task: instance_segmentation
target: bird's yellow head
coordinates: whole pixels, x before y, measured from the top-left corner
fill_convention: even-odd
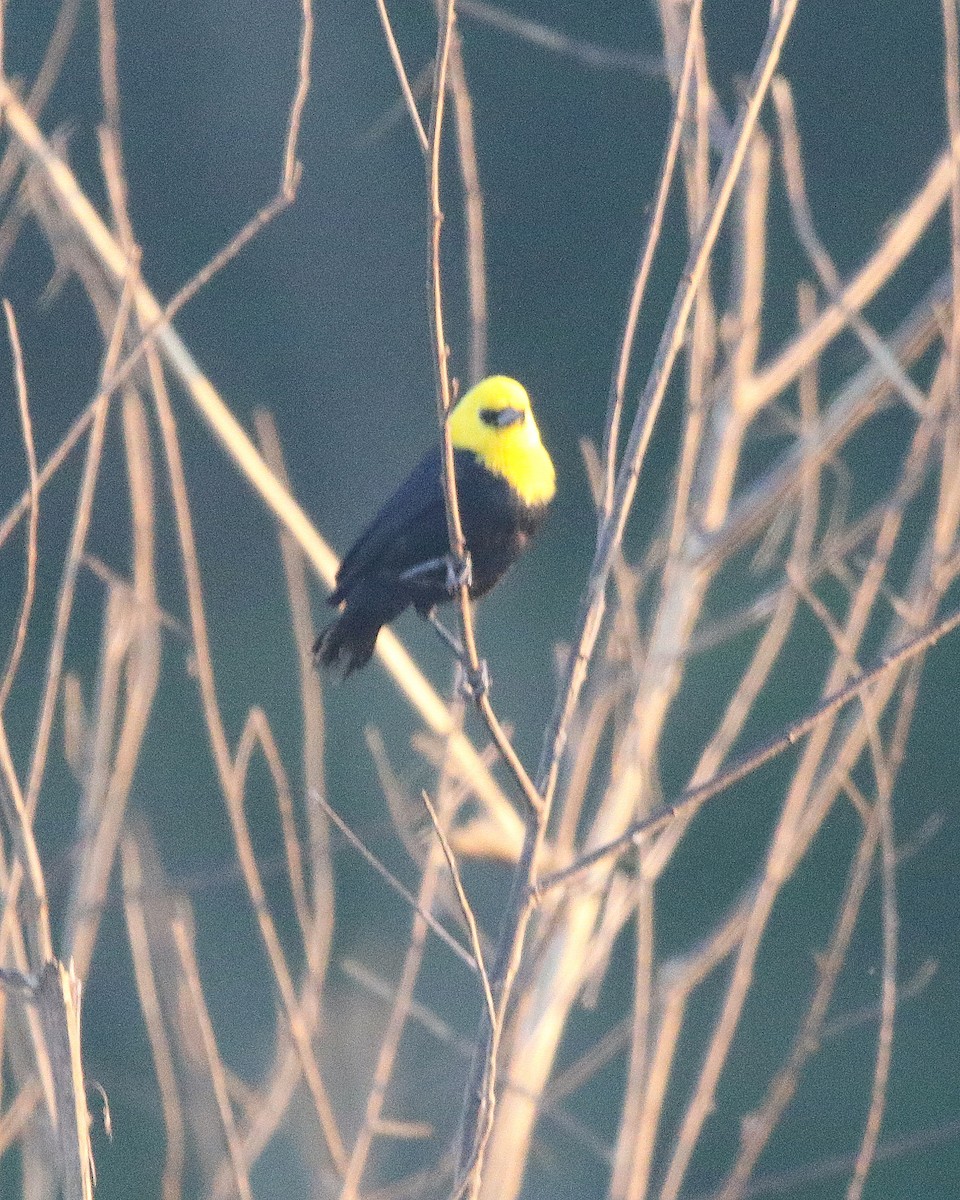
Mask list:
[[[455,449],[472,451],[486,468],[506,479],[526,504],[533,505],[547,504],[555,494],[555,471],[552,461],[541,440],[527,392],[520,383],[506,376],[492,376],[480,382],[464,394],[450,414],[449,421],[452,442]]]

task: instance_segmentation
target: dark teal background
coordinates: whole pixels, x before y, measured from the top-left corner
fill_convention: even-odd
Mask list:
[[[435,415],[426,310],[426,215],[420,154],[404,116],[370,139],[399,94],[372,3],[318,3],[312,85],[299,152],[305,168],[298,201],[184,310],[176,324],[204,370],[245,425],[258,405],[275,413],[296,494],[341,551],[435,432]],[[527,383],[562,480],[556,515],[530,560],[481,610],[479,632],[495,678],[495,701],[532,764],[553,699],[553,644],[568,639],[594,536],[577,440],[601,434],[612,357],[669,120],[669,95],[662,79],[581,66],[463,17],[461,25],[475,112],[488,241],[491,366]],[[123,135],[133,215],[147,281],[162,301],[203,265],[275,190],[294,76],[299,4],[206,0],[146,6],[118,0]],[[813,214],[841,272],[851,272],[917,188],[945,141],[940,4],[802,0],[782,65],[795,90]],[[908,841],[933,813],[944,827],[900,872],[902,975],[936,957],[938,976],[900,1015],[884,1143],[960,1116],[959,1007],[956,651],[951,643],[935,651],[895,800],[898,837]],[[270,1051],[249,1030],[272,1027],[274,1002],[251,926],[180,642],[167,639],[163,688],[133,798],[154,827],[171,873],[197,903],[201,962],[224,1055],[236,1072],[255,1079]],[[266,708],[296,785],[302,718],[274,529],[187,402],[177,395],[223,707],[234,740],[251,703]],[[824,945],[856,827],[849,811],[838,807],[783,901],[735,1056],[687,1183],[691,1194],[709,1191],[737,1146],[739,1118],[757,1104],[815,978],[812,952]],[[149,1057],[136,1008],[119,909],[109,911],[85,1004],[88,1073],[109,1091],[117,1140],[95,1136],[101,1199],[157,1196],[162,1135]],[[42,237],[28,227],[1,284],[18,309],[40,455],[47,454],[95,389],[100,342],[73,280],[53,306],[39,303],[52,266]],[[663,883],[662,953],[681,951],[701,930],[706,904],[721,910],[737,895],[763,845],[788,764],[768,768],[706,814]],[[397,764],[415,785],[432,780],[406,745],[414,724],[376,668],[327,695],[330,800],[407,879],[412,872],[393,840],[363,740],[364,723],[379,721]],[[762,1167],[782,1172],[855,1151],[864,1118],[875,1030],[868,1024],[823,1047]],[[406,934],[405,909],[343,848],[338,849],[338,958],[358,957],[393,978]],[[78,469],[75,461],[42,502],[40,591],[28,654],[8,719],[19,763],[24,763]],[[71,162],[96,204],[104,206],[94,150],[98,103],[95,8],[88,4],[43,128],[68,127]],[[752,643],[747,637],[694,666],[668,731],[661,764],[666,784],[677,788]],[[600,44],[657,54],[657,25],[648,4],[528,3],[514,10]],[[764,35],[766,4],[707,2],[711,75],[730,113]],[[876,1165],[867,1196],[948,1200],[960,1192],[960,1152],[950,1140]],[[414,1033],[400,1063],[407,1082],[394,1100],[448,1127],[459,1102],[461,1064]],[[606,1173],[597,1160],[546,1123],[525,1195],[534,1200],[601,1195]],[[793,329],[795,281],[806,272],[776,189],[768,267],[764,354]],[[686,254],[681,208],[674,202],[637,341],[635,400]],[[755,733],[771,732],[811,701],[819,685],[806,666],[825,644],[810,620],[790,647]],[[868,313],[881,331],[891,330],[949,259],[943,219]],[[447,311],[454,374],[465,376],[467,341],[457,174],[450,154],[445,174]],[[113,424],[90,548],[118,570],[126,569],[127,519],[117,422]],[[38,820],[56,903],[64,899],[76,794],[64,770],[52,770]],[[9,0],[6,35],[7,70],[32,79],[57,11],[49,0]],[[642,548],[661,514],[681,400],[675,388],[644,479],[628,542]],[[875,1002],[879,985],[878,891],[872,888],[834,1012]],[[470,1035],[477,1000],[461,971],[439,952],[429,958],[422,996]],[[67,658],[92,692],[103,588],[83,578]],[[563,1059],[567,1062],[629,1008],[629,945],[595,1012],[577,1020]],[[908,425],[892,417],[857,445],[865,501],[899,459]],[[394,4],[398,38],[414,76],[434,52],[429,5]],[[608,1142],[614,1136],[619,1065],[570,1103]],[[307,1196],[293,1152],[282,1143],[254,1174],[259,1196]],[[0,510],[18,494],[25,478],[12,401],[0,417]],[[161,597],[176,616],[185,617],[173,528],[161,476]],[[680,1079],[691,1083],[719,991],[714,984],[693,1005]],[[277,864],[280,847],[264,780],[255,776],[250,805],[264,859]],[[7,547],[0,559],[0,615],[5,638],[20,591],[19,562]],[[469,877],[491,931],[507,875],[491,867]],[[440,686],[449,675],[445,658],[413,620],[399,627]],[[863,360],[855,342],[843,340],[824,366],[824,396]],[[843,1195],[843,1172],[786,1193],[802,1200]],[[357,989],[333,967],[334,994],[355,1005]],[[717,613],[736,607],[738,582],[710,599]]]

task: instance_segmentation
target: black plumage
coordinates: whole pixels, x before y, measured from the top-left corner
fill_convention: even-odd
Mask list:
[[[393,495],[385,503],[342,560],[329,604],[344,606],[338,618],[320,633],[313,650],[320,665],[341,667],[344,676],[365,665],[371,657],[379,630],[412,605],[424,617],[437,605],[451,599],[444,562],[449,546],[439,446],[427,453]],[[475,598],[487,593],[517,559],[546,516],[547,504],[527,505],[504,477],[483,467],[474,452],[458,449],[453,452],[461,521],[472,565],[471,596]],[[423,564],[434,564],[418,574]]]

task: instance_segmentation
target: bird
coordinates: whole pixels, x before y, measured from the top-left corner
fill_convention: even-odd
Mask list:
[[[341,607],[338,617],[321,631],[313,647],[314,661],[320,666],[339,670],[344,679],[371,659],[380,629],[412,605],[421,617],[433,619],[436,606],[451,599],[461,581],[468,583],[470,596],[475,599],[487,594],[521,556],[544,521],[556,491],[555,466],[542,441],[525,387],[510,377],[495,374],[474,385],[458,400],[448,417],[461,522],[469,558],[466,574],[458,576],[450,551],[442,473],[442,443],[432,446],[374,517],[342,559],[328,604]]]

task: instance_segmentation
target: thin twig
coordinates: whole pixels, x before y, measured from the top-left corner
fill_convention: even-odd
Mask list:
[[[400,1042],[414,1002],[414,992],[423,963],[428,925],[420,912],[430,912],[436,900],[440,875],[440,849],[435,842],[423,867],[410,936],[398,985],[394,994],[386,1027],[383,1033],[365,1108],[363,1123],[355,1140],[340,1196],[342,1200],[353,1200],[359,1190],[374,1138],[382,1135],[383,1110],[387,1089],[395,1069]],[[441,767],[439,788],[444,801],[448,801],[449,781],[446,756]],[[478,958],[475,966],[480,967],[482,959]]]
[[[593,68],[623,70],[654,78],[662,78],[666,72],[661,58],[598,45],[581,39],[575,39],[542,23],[521,17],[481,0],[459,0],[458,7],[464,14],[491,27],[499,29],[531,44]]]
[[[318,676],[313,666],[312,648],[315,638],[312,621],[305,559],[299,546],[282,527],[278,527],[299,668],[303,717],[303,764],[306,795],[324,790],[324,759],[325,723],[322,692]],[[307,803],[306,814],[309,832],[310,864],[313,905],[313,928],[304,949],[316,975],[315,987],[322,987],[334,932],[335,900],[328,823],[318,805]],[[257,436],[269,466],[284,486],[290,486],[279,438],[273,419],[267,412],[261,410],[253,413]]]
[[[224,1137],[234,1174],[234,1181],[240,1200],[254,1200],[249,1178],[242,1154],[223,1064],[219,1052],[214,1031],[204,997],[191,936],[183,919],[176,919],[172,927],[173,938],[180,958],[181,977],[186,987],[186,998],[190,1003],[201,1038],[201,1048],[206,1060],[209,1077],[214,1089]]]
[[[93,504],[100,468],[105,438],[108,412],[108,395],[101,389],[90,437],[76,505],[69,546],[59,588],[55,626],[48,657],[44,690],[34,740],[34,748],[26,790],[27,807],[32,816],[37,803],[46,766],[55,708],[64,660],[67,632],[73,605],[74,592],[91,520]],[[113,333],[105,355],[101,376],[108,377],[119,355],[122,338],[132,299],[132,288],[125,287],[118,310]]]
[[[485,962],[478,928],[473,910],[466,895],[455,857],[427,792],[423,790],[420,795],[429,815],[448,866],[461,911],[467,926],[482,987],[488,1025],[494,1032],[502,1027],[502,1015],[498,1010]],[[493,1039],[487,1061],[482,1109],[486,1114],[486,1129],[481,1132],[471,1158],[461,1159],[459,1166],[458,1185],[454,1193],[454,1200],[458,1200],[469,1193],[475,1195],[479,1189],[486,1143],[494,1116],[497,1058],[497,1042]]]
[[[38,494],[58,472],[63,463],[78,443],[95,418],[97,412],[100,397],[96,396],[86,407],[75,420],[56,448],[48,457],[38,471]],[[29,485],[4,517],[0,524],[0,547],[2,547],[24,515],[31,511],[31,493]]]
[[[32,826],[32,816],[17,776],[3,719],[0,714],[0,807],[10,840],[15,850],[16,860],[22,874],[12,876],[4,897],[5,908],[13,911],[15,887],[21,877],[26,880],[29,899],[28,909],[23,918],[28,937],[30,969],[37,976],[46,965],[54,960],[48,900],[44,874]]]
[[[166,1138],[166,1152],[161,1187],[163,1200],[181,1200],[185,1157],[184,1117],[169,1040],[163,1019],[151,955],[149,935],[142,902],[143,880],[139,851],[135,838],[127,834],[121,844],[125,916],[138,996],[150,1045],[159,1091]]]
[[[146,415],[138,393],[126,389],[122,407],[124,447],[131,507],[133,589],[111,590],[106,610],[95,740],[90,755],[91,765],[85,779],[77,869],[72,884],[65,925],[64,946],[80,978],[87,978],[127,806],[159,682],[160,644],[155,569],[155,500],[152,463]],[[122,693],[122,716],[118,721],[115,714]]]
[[[952,322],[950,337],[950,392],[953,403],[960,403],[960,51],[956,0],[942,0],[945,62],[944,67],[944,87],[949,131],[951,257],[951,269],[953,289]]]
[[[861,1200],[869,1171],[876,1157],[882,1120],[885,1109],[892,1058],[893,1029],[897,1003],[896,973],[899,933],[899,921],[896,905],[895,882],[895,855],[892,824],[892,779],[877,800],[881,840],[881,855],[883,946],[882,996],[876,1058],[870,1104],[854,1171],[847,1190],[847,1200]]]
[[[605,483],[602,511],[605,518],[610,516],[613,503],[620,424],[630,363],[634,345],[639,317],[656,249],[659,243],[666,206],[672,183],[689,101],[696,40],[703,36],[700,21],[701,0],[694,0],[679,81],[676,89],[674,114],[657,186],[656,199],[648,221],[633,283],[626,317],[621,333],[615,368],[611,379],[605,423],[602,455],[605,466]]]
[[[296,85],[289,112],[280,188],[281,193],[293,201],[302,172],[302,165],[298,159],[299,141],[303,113],[309,93],[314,21],[312,0],[301,0],[301,14],[300,41]]]
[[[393,31],[385,0],[376,0],[377,9],[385,39],[412,125],[422,152],[426,158],[429,151],[428,138],[422,122],[413,92]]]
[[[472,100],[468,86],[459,32],[455,27],[452,32],[448,70],[448,83],[453,103],[453,112],[463,193],[465,257],[470,318],[470,342],[468,383],[472,386],[487,374],[488,314],[486,263],[486,243],[484,225],[483,198],[480,182]],[[443,0],[435,0],[435,7],[440,14]]]
[[[438,880],[439,856],[430,856],[427,861],[421,880],[412,927],[401,974],[393,999],[386,1027],[380,1039],[380,1045],[365,1108],[363,1122],[353,1145],[347,1170],[340,1193],[340,1200],[352,1200],[357,1196],[374,1138],[379,1134],[386,1093],[395,1065],[401,1037],[409,1016],[416,984],[422,964],[428,924],[419,913],[430,910]]]
[[[112,141],[118,148],[121,144],[120,121],[120,93],[117,69],[117,32],[114,0],[97,0],[99,27],[99,68],[101,91],[107,127]]]
[[[351,845],[405,902],[422,917],[432,931],[472,970],[476,970],[476,963],[472,955],[426,910],[420,907],[415,897],[380,861],[366,846],[362,839],[354,832],[321,795],[316,797],[329,818],[347,839]]]
[[[16,677],[24,648],[35,594],[37,562],[37,541],[39,518],[39,477],[22,350],[13,307],[5,297],[3,305],[14,362],[14,374],[22,435],[28,471],[29,520],[27,532],[25,560],[25,579],[15,637],[0,684],[0,714],[2,714]]]
[[[489,979],[485,964],[481,940],[474,912],[465,892],[455,856],[427,792],[422,789],[421,797],[428,812],[448,867],[463,917],[468,929],[478,974],[481,982],[489,1017],[492,1022],[495,1018],[495,1007]]]

